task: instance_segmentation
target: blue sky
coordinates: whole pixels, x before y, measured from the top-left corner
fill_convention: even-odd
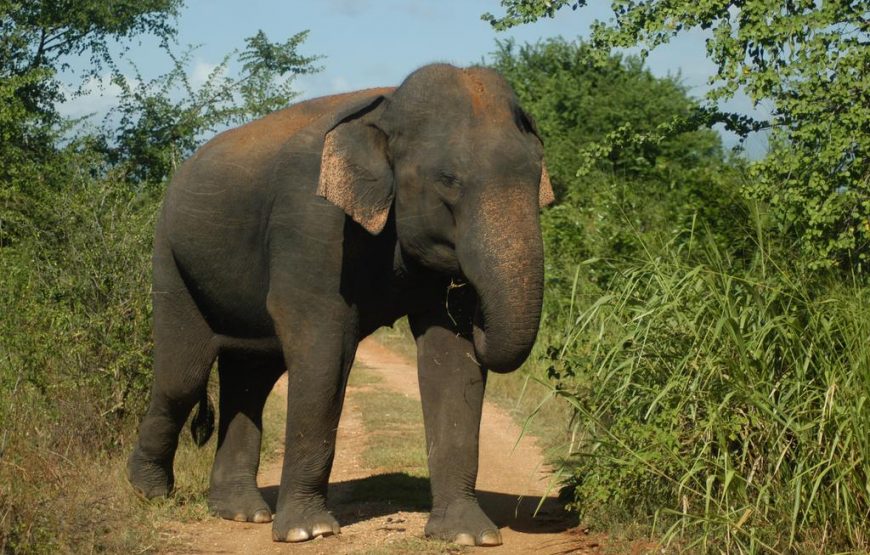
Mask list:
[[[484,12],[502,13],[498,0],[246,0],[188,0],[177,24],[179,50],[188,45],[199,45],[193,56],[191,71],[194,82],[201,80],[232,50],[244,48],[244,39],[261,29],[275,42],[308,28],[310,34],[300,51],[307,55],[323,55],[321,73],[298,78],[294,86],[306,98],[369,87],[398,84],[409,73],[419,66],[436,61],[465,65],[482,62],[496,47],[496,40],[512,38],[519,43],[533,42],[558,35],[570,39],[587,36],[590,23],[596,19],[608,19],[610,11],[603,2],[574,11],[562,10],[556,17],[497,33],[479,17]],[[705,59],[704,33],[689,31],[670,44],[653,52],[646,63],[655,75],[679,74],[693,96],[701,97],[707,89],[707,81],[715,67]],[[128,55],[147,79],[169,69],[169,61],[154,41],[144,40],[133,45]],[[94,113],[101,115],[114,101],[114,91],[109,88],[98,93],[74,99],[64,107],[64,112],[74,117]],[[738,99],[728,104],[730,109],[752,110],[747,99]],[[749,151],[764,149],[757,138],[747,144]],[[726,143],[733,144],[733,138],[726,137]]]

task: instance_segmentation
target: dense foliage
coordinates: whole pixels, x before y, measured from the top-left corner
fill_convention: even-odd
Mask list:
[[[692,225],[700,216],[700,222],[716,229],[721,242],[738,246],[742,237],[729,222],[746,220],[745,210],[734,200],[740,195],[735,182],[737,168],[726,159],[718,134],[708,129],[690,129],[683,132],[665,134],[660,130],[698,107],[675,77],[657,79],[634,57],[609,56],[601,63],[593,63],[590,46],[555,39],[534,45],[517,46],[509,42],[500,44],[491,64],[509,79],[524,107],[531,112],[545,140],[546,158],[557,199],[556,206],[545,212],[543,222],[547,244],[548,298],[561,303],[568,299],[577,261],[593,259],[586,269],[593,280],[604,286],[620,262],[636,258],[653,243],[668,242],[675,231]],[[647,140],[635,140],[637,136],[652,136]]]
[[[746,190],[769,205],[776,221],[804,253],[804,262],[814,268],[840,265],[864,273],[870,253],[870,117],[870,81],[866,78],[870,61],[870,16],[866,2],[845,0],[828,2],[751,0],[743,2],[724,0],[701,2],[657,0],[639,2],[615,0],[611,3],[614,16],[609,22],[594,22],[591,39],[601,57],[612,48],[640,46],[646,51],[666,42],[673,36],[694,28],[707,31],[707,55],[717,66],[705,111],[709,122],[720,120],[753,128],[770,127],[772,154],[752,167],[753,177]],[[501,19],[487,13],[484,18],[500,29],[554,15],[563,7],[581,8],[586,1],[564,0],[501,0],[507,12]],[[753,122],[746,115],[723,114],[716,109],[716,102],[734,95],[740,89],[754,101],[773,108],[770,122]]]
[[[44,1],[28,2],[5,0],[0,3],[0,78],[5,79],[37,76],[34,80],[17,86],[15,95],[28,111],[49,118],[57,118],[56,105],[67,97],[64,85],[57,75],[61,71],[68,70],[70,57],[74,55],[88,55],[91,62],[82,79],[97,77],[106,65],[113,65],[109,46],[124,44],[120,41],[142,35],[152,35],[165,43],[176,34],[171,22],[181,5],[181,0],[108,0]]]
[[[0,289],[0,536],[0,552],[130,552],[152,542],[153,527],[125,490],[121,470],[135,424],[147,400],[150,366],[150,257],[153,223],[165,180],[177,164],[214,131],[256,117],[285,104],[294,97],[293,76],[315,70],[314,59],[298,53],[307,33],[303,32],[275,44],[261,32],[248,39],[244,51],[228,55],[200,88],[189,81],[189,55],[173,55],[170,39],[174,36],[173,17],[181,2],[161,0],[0,3]],[[110,78],[122,88],[119,102],[101,126],[77,127],[59,116],[57,103],[76,92],[77,84],[62,83],[58,74],[75,54],[92,57],[91,68],[77,79]],[[116,61],[118,50],[127,50],[127,39],[145,34],[159,38],[167,55],[171,70],[154,80],[125,76]]]
[[[639,530],[669,549],[693,552],[798,552],[865,551],[870,545],[870,445],[866,431],[870,421],[870,317],[865,273],[867,204],[867,126],[865,25],[852,5],[745,3],[729,12],[726,3],[616,2],[618,17],[611,26],[598,26],[589,46],[556,41],[518,49],[504,44],[496,59],[541,127],[551,170],[561,195],[556,206],[544,212],[548,291],[537,357],[528,371],[574,410],[559,466],[567,502],[589,523],[612,531]],[[721,69],[708,102],[731,95],[738,86],[775,105],[770,154],[756,164],[724,157],[715,136],[691,126],[715,121],[715,109],[692,103],[674,81],[652,79],[637,60],[614,57],[608,47],[661,42],[684,26],[713,27],[713,40],[707,43]],[[503,26],[551,14],[570,2],[507,1],[508,15],[495,23]]]
[[[660,541],[686,551],[807,552],[866,548],[870,498],[870,445],[868,441],[870,374],[868,289],[840,284],[820,293],[794,268],[761,252],[753,267],[741,271],[727,255],[700,238],[691,257],[676,247],[622,270],[605,291],[579,284],[574,300],[576,313],[548,331],[547,375],[555,394],[567,400],[576,411],[570,453],[561,462],[572,506],[595,522],[646,523]]]

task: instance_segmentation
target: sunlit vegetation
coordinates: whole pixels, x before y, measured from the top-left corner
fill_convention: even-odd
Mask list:
[[[596,26],[589,46],[555,41],[524,47],[504,44],[495,58],[541,126],[554,182],[561,191],[559,202],[544,213],[548,287],[544,321],[536,354],[521,378],[545,386],[536,395],[559,399],[539,406],[530,386],[523,387],[525,411],[550,412],[533,429],[553,437],[565,501],[591,525],[618,535],[625,528],[645,535],[669,550],[693,552],[777,553],[862,552],[870,548],[870,404],[870,316],[867,311],[868,123],[866,65],[868,59],[866,13],[846,3],[705,3],[654,1],[612,4],[619,18]],[[678,80],[656,80],[643,71],[640,60],[610,56],[611,47],[652,47],[693,26],[713,29],[707,52],[720,69],[708,98],[691,102],[680,90]],[[739,130],[770,128],[771,146],[767,157],[752,163],[724,155],[715,137],[702,126],[726,120]],[[582,7],[583,2],[506,0],[504,17],[485,16],[499,28],[555,16],[562,6]],[[739,89],[774,107],[769,123],[718,111],[716,102]]]

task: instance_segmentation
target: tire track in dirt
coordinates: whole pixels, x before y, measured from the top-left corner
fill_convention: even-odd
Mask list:
[[[271,525],[232,522],[214,517],[196,522],[166,524],[160,533],[171,547],[164,553],[284,553],[342,554],[357,553],[401,553],[414,546],[413,538],[422,538],[428,513],[398,510],[388,501],[389,493],[385,492],[382,500],[361,500],[352,495],[354,486],[378,474],[362,465],[361,456],[366,446],[365,430],[356,397],[362,388],[349,386],[338,432],[337,450],[330,482],[329,506],[343,527],[340,535],[297,544],[281,544],[271,541]],[[542,496],[546,494],[549,475],[534,437],[525,436],[517,443],[521,431],[508,414],[491,403],[485,403],[481,428],[480,463],[477,494],[485,511],[500,528],[505,545],[493,548],[458,548],[444,544],[428,543],[420,547],[427,552],[483,551],[488,554],[533,553],[544,555],[598,553],[602,538],[584,534],[564,512],[554,496],[546,497],[536,519],[532,515]],[[360,343],[356,362],[383,380],[376,386],[419,400],[416,364],[369,338]],[[266,499],[274,509],[281,472],[281,457],[279,453],[262,465],[258,481]],[[286,396],[286,380],[283,376],[272,394]]]

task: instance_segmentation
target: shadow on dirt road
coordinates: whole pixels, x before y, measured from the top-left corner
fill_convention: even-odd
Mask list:
[[[330,483],[328,496],[330,509],[344,526],[392,514],[398,511],[427,511],[431,508],[429,479],[401,473],[386,473],[340,482]],[[578,523],[576,517],[564,511],[557,497],[545,497],[542,504],[540,498],[477,490],[477,495],[482,508],[499,528],[506,528],[527,534],[544,533],[557,533],[574,528]],[[278,495],[278,485],[270,485],[259,489],[274,513]]]

